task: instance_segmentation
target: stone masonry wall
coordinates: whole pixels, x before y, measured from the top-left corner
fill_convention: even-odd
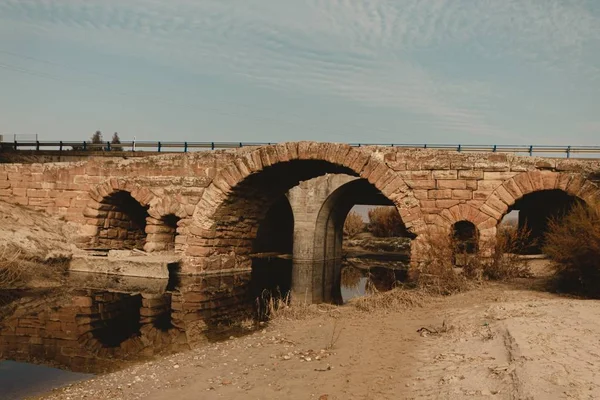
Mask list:
[[[133,159],[91,159],[85,162],[38,164],[0,164],[0,200],[28,206],[81,224],[81,242],[87,245],[104,229],[106,198],[118,191],[126,191],[144,207],[148,208],[145,250],[150,251],[166,249],[174,234],[165,227],[164,216],[171,215],[178,217],[175,250],[185,255],[182,272],[199,273],[220,270],[248,270],[251,240],[256,231],[257,215],[248,215],[242,209],[234,213],[231,207],[245,207],[249,210],[258,210],[255,203],[265,201],[237,189],[252,176],[252,182],[270,188],[276,180],[283,193],[307,177],[303,162],[313,162],[314,177],[332,171],[333,166],[367,180],[396,205],[407,227],[422,238],[429,229],[448,229],[456,221],[465,220],[475,223],[484,242],[494,236],[498,222],[516,200],[533,191],[559,189],[588,201],[598,197],[598,187],[594,180],[600,171],[600,160],[552,159],[497,153],[463,153],[422,149],[402,149],[378,146],[355,148],[346,145],[330,143],[299,142],[260,147],[197,153],[175,154]],[[296,162],[283,176],[269,176],[270,181],[261,181],[264,172],[292,161]],[[418,251],[418,237],[414,245]]]

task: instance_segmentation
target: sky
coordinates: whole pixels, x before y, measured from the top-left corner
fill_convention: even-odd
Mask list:
[[[306,140],[359,143],[424,143],[597,145],[600,137],[600,0],[108,0],[0,0],[0,135],[38,135],[40,140],[84,140],[100,129],[107,137],[117,130],[122,140],[274,142]]]

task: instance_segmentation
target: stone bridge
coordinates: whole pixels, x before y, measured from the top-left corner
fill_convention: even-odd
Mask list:
[[[548,216],[573,201],[595,202],[599,197],[600,159],[561,159],[519,156],[508,153],[473,153],[373,146],[357,147],[334,143],[293,142],[267,146],[134,158],[91,158],[85,161],[62,163],[0,164],[0,200],[37,209],[82,225],[78,242],[82,248],[143,249],[148,252],[171,251],[181,256],[181,273],[193,275],[236,274],[250,278],[252,271],[252,253],[293,253],[292,292],[294,296],[316,302],[330,300],[339,279],[339,272],[331,261],[341,257],[342,228],[345,217],[354,204],[387,204],[396,206],[406,227],[416,238],[412,242],[412,262],[416,264],[426,249],[425,240],[431,231],[452,231],[458,224],[467,225],[478,237],[478,251],[489,252],[498,224],[510,210],[518,209],[534,230],[541,230]]]

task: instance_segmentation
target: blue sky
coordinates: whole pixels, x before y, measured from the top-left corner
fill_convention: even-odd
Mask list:
[[[598,145],[600,134],[600,0],[150,0],[0,0],[0,134],[39,134],[40,139],[83,140],[99,129],[107,136],[118,130],[122,139],[210,141],[268,141],[313,140],[343,142],[412,143],[561,144]]]

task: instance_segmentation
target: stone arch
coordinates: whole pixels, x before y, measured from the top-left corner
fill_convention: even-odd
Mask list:
[[[355,204],[364,204],[386,206],[397,206],[380,192],[376,187],[364,179],[348,176],[343,183],[330,193],[322,204],[317,215],[314,228],[313,251],[313,272],[312,287],[313,301],[338,302],[342,301],[340,290],[343,228],[347,215]]]
[[[309,179],[327,173],[346,173],[366,179],[396,205],[401,210],[403,219],[409,229],[413,222],[420,217],[419,205],[401,176],[387,165],[384,159],[384,154],[369,148],[355,148],[345,144],[302,142],[294,142],[249,149],[235,155],[228,165],[219,171],[213,181],[205,190],[202,197],[195,210],[186,254],[191,258],[196,257],[203,260],[194,263],[197,267],[215,269],[248,268],[246,252],[255,233],[256,217],[249,212],[250,217],[239,215],[223,214],[222,210],[227,208],[237,198],[241,199],[244,195],[242,191],[260,179],[259,176],[270,176],[273,185],[280,185],[279,191],[285,192],[302,180]],[[279,170],[286,172],[278,176],[274,171]],[[217,255],[228,253],[226,260]],[[281,181],[281,176],[285,176],[285,182]],[[240,200],[240,205],[247,204]]]
[[[577,173],[563,173],[551,171],[528,171],[516,175],[512,178],[508,179],[496,188],[480,208],[480,210],[486,214],[496,222],[493,226],[497,225],[508,211],[509,207],[513,206],[515,202],[527,195],[535,192],[547,190],[560,190],[585,202],[591,204],[600,199],[600,189],[597,184],[587,179],[583,174]]]
[[[478,252],[479,242],[479,232],[476,226],[473,222],[466,220],[462,220],[455,222],[452,226],[452,235],[455,248],[455,253],[475,254]]]
[[[487,239],[491,239],[495,237],[498,225],[513,206],[520,200],[529,195],[540,192],[560,191],[588,204],[592,204],[600,199],[600,189],[597,184],[589,180],[581,173],[569,173],[550,171],[544,171],[534,170],[520,173],[505,181],[496,188],[480,208],[481,211],[490,217],[483,225],[489,233]]]
[[[161,250],[170,250],[176,246],[171,246],[169,241],[174,239],[177,232],[177,227],[169,226],[167,216],[171,215],[179,219],[187,217],[185,210],[179,202],[169,196],[158,196],[149,189],[129,180],[112,178],[98,185],[90,190],[90,199],[84,211],[87,225],[93,228],[86,231],[93,243],[98,243],[98,238],[101,234],[106,236],[105,244],[112,248],[119,248],[140,247],[149,252]],[[118,232],[119,228],[126,228],[128,216],[119,215],[124,213],[115,204],[111,205],[107,199],[115,199],[115,195],[125,201],[134,200],[140,208],[146,210],[142,220],[137,222],[139,233],[134,244],[118,245],[119,241],[129,240],[127,232]],[[108,220],[112,215],[124,221],[113,221],[116,228],[114,232],[101,232],[105,230],[110,230],[111,224]],[[132,202],[131,207],[137,207]]]

